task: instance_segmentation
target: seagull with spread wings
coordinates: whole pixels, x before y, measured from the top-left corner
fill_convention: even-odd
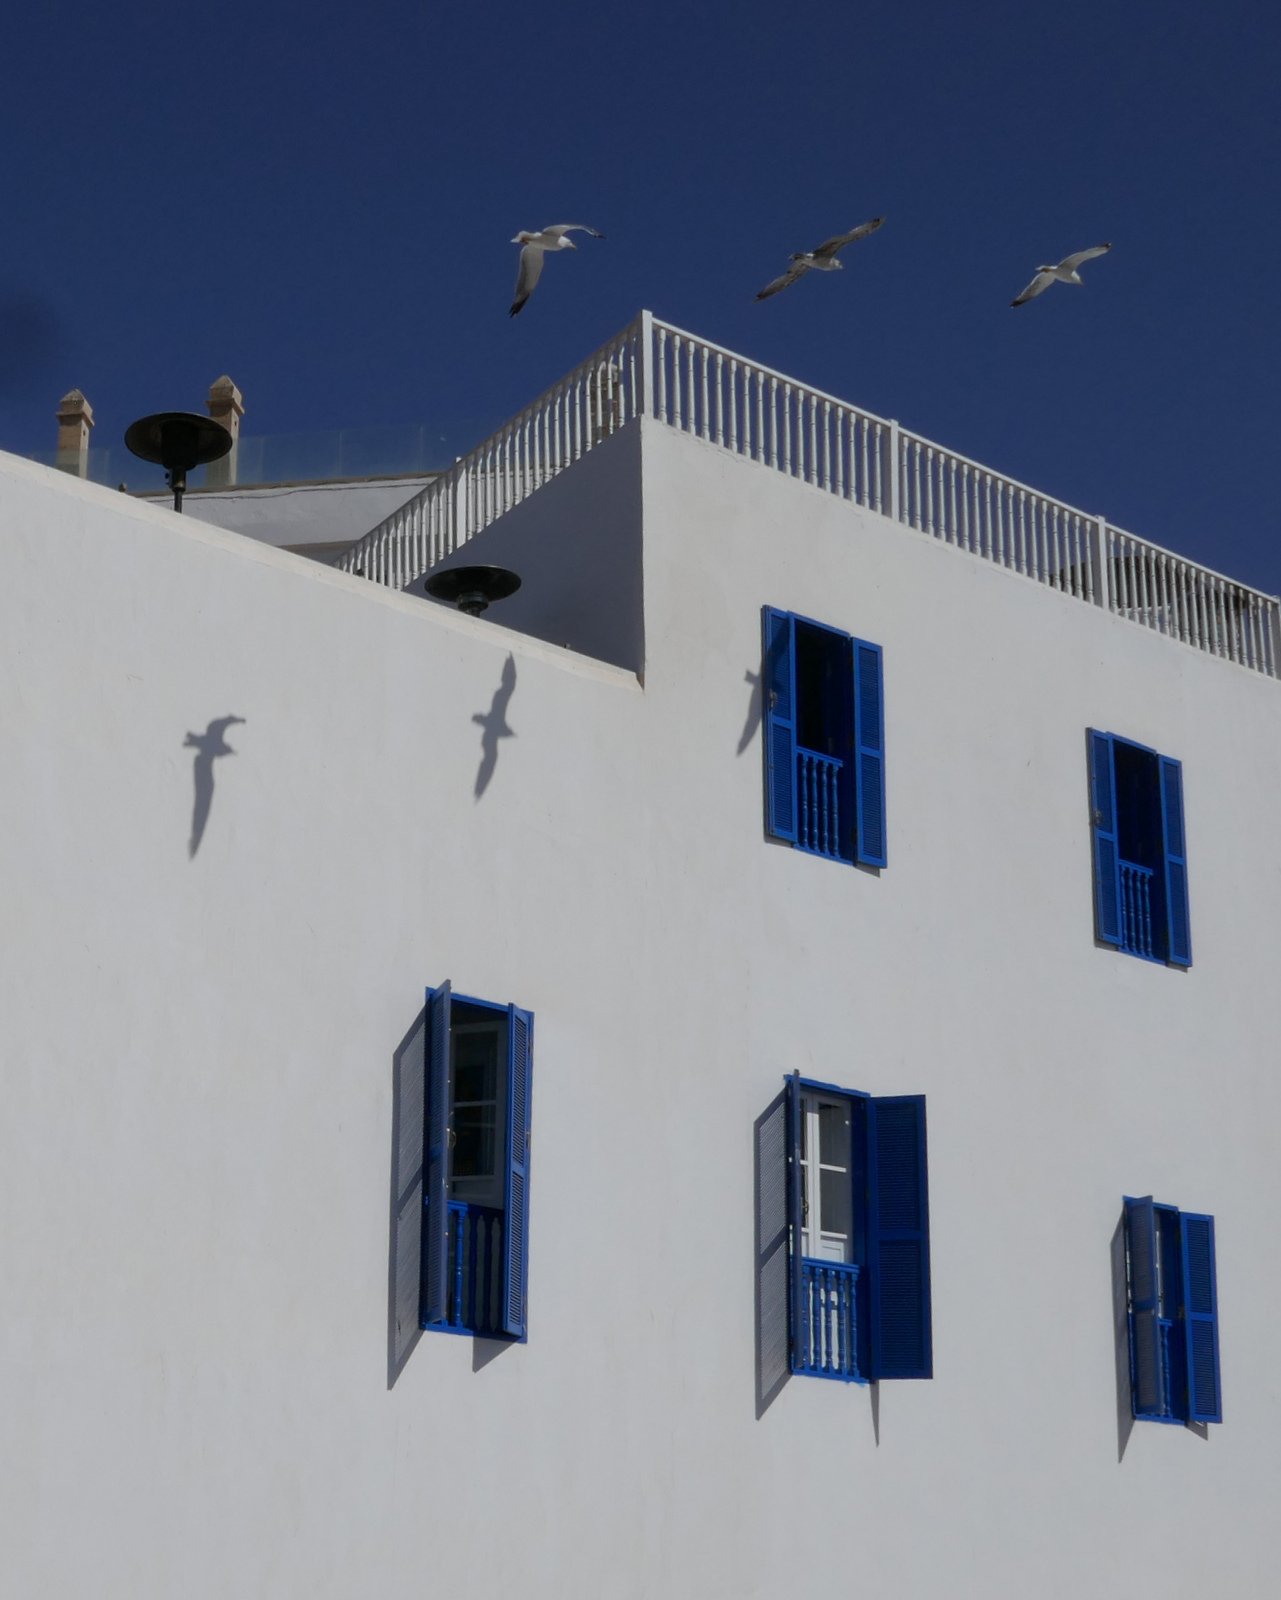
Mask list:
[[[1083,282],[1077,270],[1084,261],[1103,255],[1111,249],[1111,243],[1104,244],[1069,255],[1056,265],[1043,265],[1038,267],[1034,278],[1011,304],[1014,308],[1038,296],[1054,282],[1070,283],[1080,286]]]
[[[839,251],[847,245],[869,235],[881,227],[885,219],[878,217],[849,231],[826,240],[812,251],[792,254],[790,267],[758,293],[755,298],[761,300],[779,292],[798,280],[806,272],[812,270],[829,271],[842,269],[843,264],[837,257]]]
[[[509,315],[514,316],[520,311],[536,286],[542,271],[544,255],[547,251],[572,250],[577,248],[567,235],[574,231],[581,231],[602,240],[603,234],[585,225],[571,224],[549,225],[538,233],[522,230],[510,241],[522,245],[514,296]]]

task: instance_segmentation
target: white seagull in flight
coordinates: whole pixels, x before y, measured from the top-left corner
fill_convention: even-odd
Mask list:
[[[790,258],[792,265],[779,277],[770,283],[755,296],[758,301],[779,292],[789,286],[809,270],[829,271],[842,269],[843,265],[836,255],[844,246],[869,235],[881,227],[885,219],[879,217],[827,240],[810,252],[792,254]]]
[[[1081,285],[1082,280],[1077,269],[1087,260],[1103,255],[1111,249],[1110,242],[1084,250],[1068,256],[1056,265],[1043,265],[1038,267],[1035,277],[1011,304],[1016,307],[1038,296],[1054,282],[1060,282]]]
[[[508,315],[514,316],[520,311],[535,287],[541,274],[545,252],[577,248],[567,236],[572,231],[582,231],[602,240],[603,234],[585,225],[571,224],[546,226],[539,234],[523,230],[510,241],[522,245],[513,302]]]

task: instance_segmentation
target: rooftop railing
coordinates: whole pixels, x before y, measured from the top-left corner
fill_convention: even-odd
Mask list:
[[[1281,602],[913,434],[904,428],[644,314],[341,556],[335,566],[401,589],[642,413],[698,439],[880,514],[938,541],[1189,645],[1275,678],[1281,673]]]

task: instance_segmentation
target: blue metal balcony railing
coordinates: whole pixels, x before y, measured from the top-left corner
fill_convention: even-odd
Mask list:
[[[802,847],[831,858],[840,858],[840,823],[838,781],[843,765],[842,761],[802,748],[797,748],[798,840]]]
[[[850,1381],[861,1380],[857,1362],[857,1334],[856,1289],[859,1272],[858,1265],[823,1261],[802,1257],[801,1325],[797,1337],[796,1370],[806,1374]]]
[[[491,1337],[501,1335],[501,1262],[503,1213],[501,1209],[450,1200],[448,1207],[447,1259],[449,1266],[449,1297],[447,1325],[456,1331]]]
[[[1127,952],[1154,959],[1151,907],[1151,885],[1155,875],[1153,869],[1119,860],[1122,920],[1121,935],[1121,948]]]

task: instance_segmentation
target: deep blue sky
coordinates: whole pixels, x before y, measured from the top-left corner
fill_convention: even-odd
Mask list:
[[[1281,7],[1241,0],[1087,0],[1037,8],[1023,0],[867,5],[835,0],[663,0],[634,10],[591,3],[436,5],[390,0],[341,5],[266,0],[195,7],[141,0],[111,7],[47,0],[8,19],[0,80],[0,448],[51,450],[58,397],[79,385],[96,408],[95,444],[114,444],[133,417],[158,408],[202,409],[209,382],[227,370],[247,395],[246,434],[424,421],[440,432],[444,460],[463,451],[644,308],[1271,592],[1281,592],[1279,206]],[[609,235],[553,262],[520,318],[508,319],[519,228],[582,220]],[[760,305],[752,297],[798,250],[878,213],[886,227],[847,253],[844,274],[809,278]],[[1008,305],[1038,263],[1107,239],[1113,253],[1087,266],[1084,289],[1057,287],[1019,311]]]

